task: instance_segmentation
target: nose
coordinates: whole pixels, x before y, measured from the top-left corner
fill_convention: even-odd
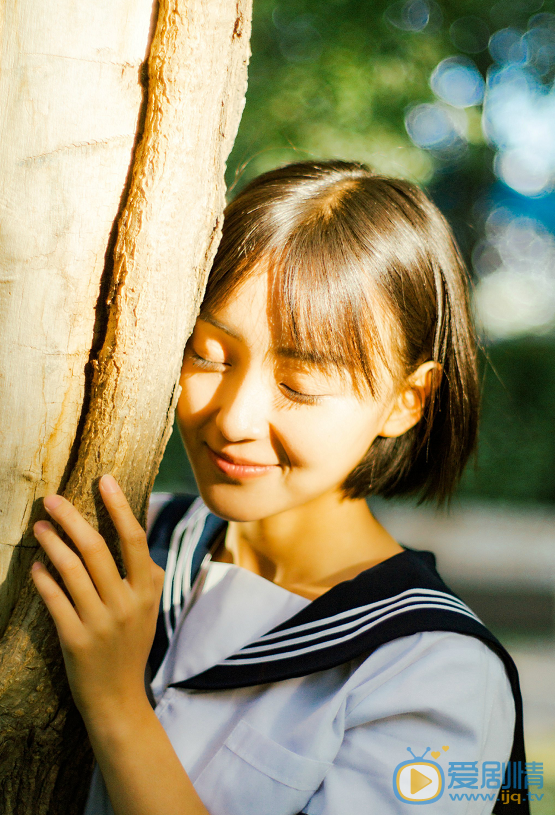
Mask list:
[[[272,398],[270,384],[266,382],[260,371],[254,369],[242,374],[238,372],[233,376],[227,375],[222,386],[216,420],[216,425],[223,436],[230,442],[237,442],[265,438],[268,434]]]

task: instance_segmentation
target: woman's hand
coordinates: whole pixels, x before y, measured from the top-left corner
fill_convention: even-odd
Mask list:
[[[34,526],[35,536],[63,579],[74,605],[42,564],[35,562],[32,568],[33,580],[56,624],[70,685],[74,699],[85,721],[131,712],[138,701],[143,702],[146,696],[144,682],[145,667],[154,636],[164,573],[150,558],[145,532],[135,518],[123,493],[112,476],[101,477],[100,489],[103,500],[119,535],[127,576],[122,579],[112,556],[104,540],[66,499],[58,495],[46,496],[44,505],[51,516],[65,531],[75,544],[84,561],[64,543],[48,521],[39,521]]]

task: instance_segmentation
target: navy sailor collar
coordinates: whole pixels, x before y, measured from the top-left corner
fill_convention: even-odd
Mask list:
[[[171,686],[201,690],[219,690],[274,682],[332,668],[371,652],[393,639],[424,631],[452,631],[477,637],[484,641],[500,655],[505,652],[504,648],[466,604],[447,587],[435,569],[435,558],[432,552],[406,549],[402,552],[361,573],[353,579],[337,584],[290,618],[208,670]]]

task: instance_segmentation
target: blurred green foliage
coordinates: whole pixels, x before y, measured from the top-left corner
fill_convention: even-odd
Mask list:
[[[240,183],[283,162],[308,157],[353,159],[368,162],[379,170],[427,183],[441,167],[429,154],[413,145],[404,128],[404,112],[412,104],[434,100],[428,77],[441,59],[461,53],[450,38],[453,24],[463,18],[479,16],[491,33],[504,26],[525,27],[529,17],[541,8],[542,12],[553,10],[553,0],[508,0],[489,4],[472,0],[447,0],[431,4],[430,22],[420,31],[404,31],[388,22],[388,10],[400,3],[345,0],[254,0],[254,9],[247,100],[237,139],[228,163],[227,183],[233,184],[237,170],[244,173]],[[478,111],[468,110],[470,149],[465,161],[479,174],[490,167],[491,157],[483,139]],[[483,74],[492,61],[487,50],[471,55]]]
[[[493,344],[482,357],[483,385],[483,399],[480,441],[476,465],[468,467],[460,490],[461,496],[515,503],[542,502],[555,502],[555,339],[551,337],[535,337],[531,336]]]
[[[229,164],[232,174],[236,165],[249,161],[244,178],[249,178],[282,162],[311,157],[332,157],[356,159],[369,162],[381,170],[427,180],[431,173],[430,159],[425,153],[412,145],[403,125],[403,109],[413,99],[428,95],[427,80],[432,69],[447,52],[438,36],[410,37],[389,30],[379,12],[379,5],[331,0],[326,3],[288,1],[278,4],[262,0],[255,5],[249,87],[242,124]]]
[[[383,14],[388,4],[380,2],[370,4],[364,0],[285,0],[276,4],[271,0],[255,0],[247,101],[238,136],[228,164],[228,180],[232,184],[236,169],[247,163],[242,181],[287,161],[310,157],[354,159],[369,162],[379,170],[423,181],[431,178],[433,167],[429,154],[413,145],[405,131],[403,117],[406,106],[415,101],[430,98],[429,75],[439,60],[451,52],[444,27],[417,33],[405,32],[386,24]]]
[[[470,15],[478,17],[491,32],[506,26],[525,28],[528,18],[538,11],[553,11],[554,0],[503,0],[489,4],[472,0],[447,0],[430,4],[430,20],[422,31],[407,31],[390,24],[392,2],[359,0],[255,0],[248,91],[241,127],[228,162],[226,178],[231,194],[255,175],[284,163],[307,158],[342,158],[367,162],[380,171],[424,183],[450,220],[467,258],[475,240],[476,203],[493,180],[492,165],[493,154],[482,135],[479,110],[467,109],[469,150],[452,165],[413,144],[405,131],[404,118],[408,106],[434,100],[428,79],[440,60],[459,53],[451,36],[453,23]],[[461,486],[461,496],[514,502],[555,501],[555,338],[548,336],[501,342],[489,347],[483,361],[484,404],[480,448],[475,469],[470,466]],[[173,433],[156,482],[156,490],[193,490],[193,483],[178,434]],[[471,54],[483,75],[492,61],[487,50]]]

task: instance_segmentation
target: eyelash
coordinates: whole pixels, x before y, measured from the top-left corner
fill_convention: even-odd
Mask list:
[[[321,396],[302,393],[291,388],[284,383],[280,383],[280,386],[287,397],[298,404],[303,404],[312,405],[319,404],[322,400]],[[225,366],[225,363],[219,363],[208,360],[202,357],[195,352],[191,350],[191,357],[194,365],[199,368],[209,371],[214,371],[221,366]]]
[[[304,404],[313,405],[321,403],[323,397],[316,395],[312,395],[299,392],[292,389],[283,383],[281,383],[281,387],[289,398],[300,404]]]
[[[214,371],[222,366],[225,366],[225,363],[220,363],[208,360],[200,356],[195,352],[191,350],[190,354],[194,365],[199,368],[206,370]]]

